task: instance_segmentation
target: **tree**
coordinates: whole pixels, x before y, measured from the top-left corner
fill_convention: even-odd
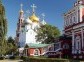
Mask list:
[[[30,47],[26,44],[24,48],[28,48]]]
[[[9,41],[7,43],[8,47],[7,51],[8,50],[7,54],[12,54],[13,52],[13,54],[17,53],[17,47],[15,43],[15,40],[10,36],[7,41]]]
[[[46,44],[53,43],[55,40],[54,39],[60,36],[60,32],[58,28],[54,26],[46,24],[47,25],[41,26],[42,27],[38,29],[37,35],[36,38],[37,36],[37,41],[44,43],[48,43]]]
[[[14,40],[15,41],[11,36],[9,37],[8,38],[8,43],[10,43],[15,44]]]
[[[5,15],[5,9],[3,5],[2,4],[1,0],[0,1],[0,55],[4,55],[6,52],[7,44],[6,40],[7,28],[7,23]]]

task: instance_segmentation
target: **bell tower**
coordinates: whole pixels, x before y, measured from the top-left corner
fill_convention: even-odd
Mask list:
[[[24,12],[22,8],[23,8],[23,4],[20,5],[21,7],[19,14],[19,17],[17,25],[16,36],[16,43],[18,43],[19,39],[19,37],[22,25],[23,25],[24,17]]]

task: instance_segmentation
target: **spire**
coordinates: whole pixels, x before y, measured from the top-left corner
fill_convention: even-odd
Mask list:
[[[44,19],[45,15],[43,12],[42,15],[43,19],[42,24],[45,25],[46,23]]]
[[[33,22],[38,22],[39,20],[39,19],[35,14],[35,10],[36,6],[34,4],[32,5],[31,5],[33,13],[32,16],[29,17],[29,19]]]
[[[20,8],[21,6],[20,11],[19,19],[24,19],[24,12],[22,8],[23,6],[23,4],[20,4]]]
[[[28,9],[26,12],[28,17],[29,17],[30,11]]]
[[[23,4],[19,5],[21,6],[20,12],[24,12],[23,11],[22,7],[23,9]]]
[[[31,5],[33,13],[34,15],[35,13],[35,9],[36,7],[34,3],[33,5]]]
[[[45,15],[46,14],[42,13],[43,21],[45,16]]]

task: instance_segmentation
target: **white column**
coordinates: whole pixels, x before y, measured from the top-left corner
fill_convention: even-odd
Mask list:
[[[65,23],[65,19],[64,22],[63,28],[64,27],[65,28],[66,27]]]
[[[72,53],[74,53],[74,46],[75,48],[74,43],[74,31],[72,31]]]
[[[83,40],[84,42],[83,37],[83,29],[81,27],[81,33],[82,43],[82,50],[84,45],[83,44],[84,44]]]
[[[27,55],[27,47],[26,49],[26,57]]]
[[[70,14],[68,17],[68,27],[70,24]]]
[[[27,48],[26,50],[26,57],[27,55]]]
[[[66,27],[66,17],[64,15],[64,27]]]
[[[82,22],[82,6],[80,6],[80,22]]]
[[[77,24],[78,22],[78,6],[76,10],[77,15],[77,19],[76,17],[77,20]]]

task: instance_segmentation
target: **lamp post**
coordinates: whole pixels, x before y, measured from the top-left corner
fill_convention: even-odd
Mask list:
[[[60,56],[60,60],[62,57],[61,56],[62,54],[63,53],[59,52]]]

